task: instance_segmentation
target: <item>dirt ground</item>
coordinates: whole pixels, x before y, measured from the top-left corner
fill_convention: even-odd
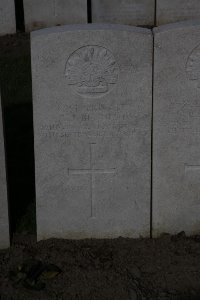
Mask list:
[[[200,236],[186,237],[183,232],[176,236],[164,235],[159,239],[141,239],[137,240],[120,238],[112,240],[84,240],[80,241],[60,240],[53,239],[36,243],[34,171],[33,138],[31,78],[30,43],[29,35],[19,33],[15,35],[0,37],[0,80],[1,92],[4,110],[9,194],[9,202],[11,223],[12,245],[9,250],[0,251],[0,300],[8,299],[17,300],[27,300],[31,299],[40,300],[52,299],[63,300],[68,299],[93,300],[123,300],[168,299],[179,300],[200,299]]]
[[[172,236],[166,235],[159,239],[154,240],[146,239],[141,239],[137,240],[120,238],[112,240],[84,240],[80,241],[62,240],[53,239],[36,243],[34,236],[30,235],[15,235],[11,249],[7,251],[0,251],[0,299],[26,300],[31,299],[37,300],[56,299],[62,300],[66,299],[103,300],[121,299],[119,300],[154,299],[177,299],[181,300],[200,299],[200,237],[185,238],[184,232],[176,236]],[[53,265],[61,270],[54,276],[38,276],[38,274],[34,277],[37,281],[32,284],[27,285],[25,279],[21,279],[20,272],[24,263],[28,271],[38,261],[46,265]]]

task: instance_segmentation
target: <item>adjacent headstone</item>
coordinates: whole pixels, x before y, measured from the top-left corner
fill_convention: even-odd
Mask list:
[[[146,25],[153,26],[154,24],[155,4],[155,0],[98,0],[92,0],[92,23],[114,23],[130,25]]]
[[[0,35],[12,34],[16,32],[16,26],[15,11],[15,7],[14,0],[0,0]]]
[[[27,32],[38,29],[50,27],[58,25],[72,24],[87,23],[87,0],[29,0],[24,0],[24,7],[25,27]]]
[[[120,236],[129,237],[149,236],[150,228],[150,186],[151,144],[151,127],[152,47],[152,35],[150,30],[135,27],[112,25],[75,25],[42,30],[32,33],[32,75],[33,81],[35,148],[37,208],[37,230],[38,240],[52,237],[71,238],[111,238]]]
[[[161,25],[166,24],[177,22],[179,21],[192,20],[196,18],[200,18],[200,1],[198,0],[157,0],[157,25]]]
[[[6,177],[5,164],[4,142],[3,131],[2,113],[1,106],[1,97],[0,100],[0,171],[1,169],[0,176],[0,249],[9,247],[9,229],[8,212],[7,191]]]
[[[184,230],[187,234],[194,234],[200,232],[200,129],[200,22],[189,22],[191,21],[178,24],[166,25],[154,30],[155,38],[154,95],[153,156],[153,228],[154,236],[157,236],[163,232],[167,232],[174,234]]]

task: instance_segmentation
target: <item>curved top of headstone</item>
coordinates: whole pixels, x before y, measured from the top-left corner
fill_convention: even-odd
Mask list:
[[[200,26],[200,19],[194,19],[196,20],[191,20],[179,22],[163,25],[160,26],[153,29],[153,31],[155,34],[164,32],[168,31],[184,29],[191,27],[193,27]]]
[[[33,37],[40,35],[45,35],[49,34],[60,33],[70,31],[98,30],[104,30],[129,31],[144,34],[150,34],[151,32],[151,30],[150,29],[133,26],[126,25],[112,24],[99,24],[96,23],[92,24],[81,24],[69,25],[59,26],[43,29],[35,31],[32,32],[31,35]]]

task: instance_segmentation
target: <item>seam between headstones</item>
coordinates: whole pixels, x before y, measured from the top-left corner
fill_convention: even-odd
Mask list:
[[[15,9],[16,25],[16,29],[24,32],[25,30],[25,26],[24,11],[24,7],[23,0],[14,0],[15,4]]]
[[[155,0],[154,13],[154,27],[158,26],[157,25],[157,0]]]
[[[92,23],[92,1],[91,0],[87,0],[87,19],[88,23]]]

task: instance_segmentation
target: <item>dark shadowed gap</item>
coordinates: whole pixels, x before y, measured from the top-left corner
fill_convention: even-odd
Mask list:
[[[15,35],[0,37],[0,81],[2,101],[2,105],[4,113],[5,146],[6,148],[7,174],[9,205],[10,227],[11,234],[17,232],[27,232],[36,233],[35,200],[35,188],[34,165],[33,127],[32,97],[31,74],[30,43],[28,34],[21,33]]]
[[[158,26],[157,25],[157,0],[155,0],[154,14],[154,27]]]
[[[153,130],[153,119],[154,113],[153,115],[154,109],[154,60],[155,62],[154,55],[155,55],[154,50],[154,39],[153,28],[152,30],[153,40],[152,57],[152,102],[151,127],[151,192],[150,209],[150,238],[152,238],[153,234],[153,137],[154,139]]]
[[[16,18],[16,25],[17,31],[23,31],[24,33],[25,29],[24,14],[23,0],[15,0],[15,4]]]
[[[34,170],[33,140],[32,119],[32,106],[29,104],[25,104],[17,106],[5,108],[5,132],[6,146],[7,168],[8,191],[9,201],[10,230],[11,234],[17,232],[26,232],[35,233],[35,193]]]
[[[92,23],[92,0],[87,0],[87,9],[88,19],[88,23]]]

